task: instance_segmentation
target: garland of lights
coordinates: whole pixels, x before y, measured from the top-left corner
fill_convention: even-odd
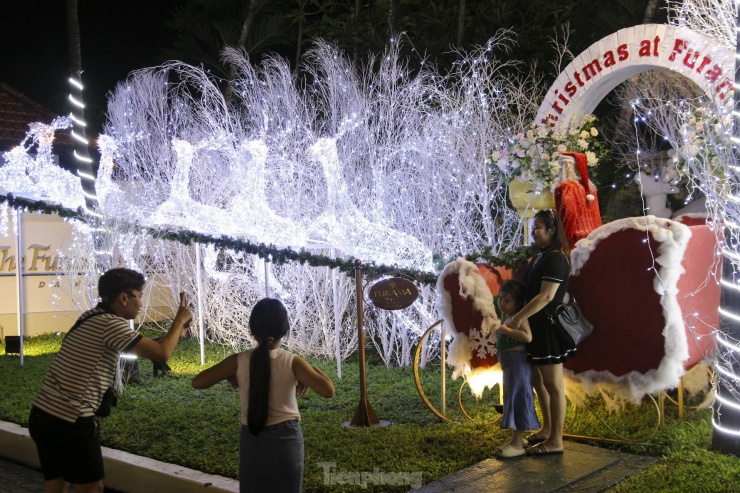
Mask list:
[[[526,259],[527,253],[506,252],[521,244],[521,218],[509,205],[506,180],[492,176],[482,150],[499,148],[497,143],[530,123],[543,89],[524,75],[516,79],[502,69],[512,64],[499,48],[510,43],[505,34],[495,36],[486,47],[460,54],[459,61],[444,76],[401,57],[397,42],[374,62],[358,68],[333,46],[319,42],[304,58],[307,80],[297,84],[290,63],[276,56],[253,66],[239,51],[225,51],[236,71],[234,86],[237,97],[226,103],[217,80],[199,68],[176,62],[132,73],[109,97],[105,133],[98,138],[101,154],[96,186],[101,222],[77,223],[78,241],[61,255],[73,264],[65,272],[101,271],[109,261],[152,274],[149,291],[201,293],[208,302],[199,307],[212,340],[239,347],[248,337],[241,328],[248,326],[249,306],[265,295],[283,299],[298,329],[286,344],[301,355],[345,359],[358,345],[352,307],[354,288],[352,274],[355,258],[364,259],[366,274],[405,272],[420,283],[420,297],[409,310],[383,313],[367,328],[384,363],[394,365],[410,365],[410,351],[423,329],[438,321],[432,251],[441,259],[455,258],[456,252],[471,252],[467,258],[516,267]],[[422,361],[440,349],[433,336],[422,352]],[[47,201],[77,209],[52,192]],[[89,302],[70,288],[70,295],[81,308]],[[200,268],[206,272],[201,286],[192,282]],[[44,166],[57,167],[47,159]]]
[[[740,376],[738,372],[740,361],[740,317],[735,310],[738,305],[740,258],[738,251],[740,243],[740,196],[737,192],[740,175],[738,143],[740,145],[740,74],[738,70],[740,31],[740,3],[727,0],[687,0],[682,2],[668,0],[668,10],[672,17],[672,23],[706,35],[720,45],[735,49],[736,54],[733,104],[724,104],[710,99],[695,106],[680,101],[678,105],[669,107],[667,113],[673,117],[673,124],[683,122],[681,127],[673,129],[673,136],[664,128],[660,129],[678,152],[677,166],[688,175],[690,192],[699,191],[706,197],[707,222],[715,227],[723,258],[719,327],[715,333],[716,353],[708,356],[712,361],[716,379],[712,421],[714,430],[712,442],[713,449],[740,455]]]
[[[97,194],[95,188],[95,177],[92,173],[93,160],[89,156],[89,143],[86,133],[86,124],[84,116],[85,105],[83,101],[82,94],[84,87],[78,75],[76,76],[70,76],[68,80],[70,87],[70,92],[68,99],[71,105],[71,110],[70,117],[73,127],[70,133],[75,142],[75,149],[73,153],[78,162],[77,167],[77,173],[81,181],[87,214],[94,217],[101,217],[96,211],[98,204]]]
[[[297,262],[315,267],[324,267],[335,268],[350,276],[355,274],[355,260],[331,258],[325,255],[315,254],[303,249],[296,251],[290,248],[278,248],[273,245],[225,236],[217,237],[188,230],[172,231],[162,228],[136,226],[129,225],[130,229],[137,232],[144,232],[153,237],[186,245],[197,244],[207,244],[219,249],[227,249],[240,253],[252,254],[275,264],[280,265],[290,262]],[[0,203],[7,203],[11,208],[46,214],[56,214],[63,218],[77,220],[90,225],[94,224],[98,221],[80,208],[76,211],[58,205],[16,197],[11,193],[0,195]],[[494,266],[501,266],[513,269],[521,267],[533,253],[534,245],[520,247],[496,256],[489,247],[480,252],[467,253],[464,258],[470,261],[482,261]],[[396,273],[416,279],[421,284],[431,286],[436,285],[438,275],[432,273],[373,263],[363,264],[363,271],[371,277]]]

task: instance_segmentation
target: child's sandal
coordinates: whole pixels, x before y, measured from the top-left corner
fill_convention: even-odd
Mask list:
[[[507,444],[496,450],[495,455],[498,458],[511,458],[523,456],[525,455],[525,449],[517,449],[509,444]]]

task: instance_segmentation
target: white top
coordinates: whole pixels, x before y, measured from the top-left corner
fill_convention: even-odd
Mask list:
[[[295,355],[280,348],[268,351],[271,365],[271,377],[268,404],[268,417],[265,425],[269,426],[288,420],[300,420],[296,394],[297,381],[292,370],[292,363]],[[249,373],[250,358],[254,349],[238,353],[237,360],[238,365],[236,375],[239,386],[241,405],[241,420],[243,425],[247,425],[247,413],[249,401]]]

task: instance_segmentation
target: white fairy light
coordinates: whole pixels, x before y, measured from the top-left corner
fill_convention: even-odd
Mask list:
[[[739,286],[724,279],[720,280],[721,285],[731,289],[733,289],[740,292],[740,286]]]
[[[686,91],[689,87],[683,82],[672,82],[669,73],[645,84],[639,103],[632,103],[638,118],[670,143],[677,152],[675,163],[679,172],[686,181],[689,193],[686,202],[700,196],[702,206],[706,211],[707,223],[717,234],[717,241],[725,260],[723,278],[720,282],[723,290],[720,327],[716,327],[717,354],[706,354],[708,359],[717,360],[714,368],[718,378],[717,395],[722,394],[724,400],[740,406],[740,390],[737,385],[740,379],[735,372],[739,360],[736,347],[730,342],[737,338],[728,335],[737,332],[740,315],[730,299],[737,297],[740,290],[733,277],[740,271],[740,256],[737,251],[740,238],[740,199],[736,194],[738,166],[732,148],[740,143],[732,131],[734,118],[738,116],[738,111],[732,111],[731,97],[721,101],[697,94],[679,97],[670,90]],[[708,37],[720,46],[737,51],[736,1],[723,0],[687,0],[667,2],[672,24],[684,27]],[[740,436],[740,432],[734,430],[740,422],[736,407],[719,402],[714,405],[728,405],[724,412],[715,412],[713,421],[716,437],[723,435]],[[737,440],[719,438],[716,445],[721,449],[737,453]],[[724,73],[736,73],[730,64],[722,67]],[[687,209],[693,212],[699,208],[689,204]],[[719,273],[708,273],[707,282],[714,276]],[[738,93],[736,89],[734,100],[737,107]]]
[[[78,108],[83,109],[85,108],[85,105],[80,101],[71,95],[69,95],[68,99],[72,104]]]
[[[80,170],[77,170],[77,175],[82,178],[93,180],[95,179],[95,176],[91,175]]]
[[[716,393],[715,394],[715,399],[724,405],[725,405],[737,410],[740,410],[740,406],[737,402],[727,399],[718,392]]]
[[[78,125],[84,127],[86,127],[86,122],[83,121],[77,118],[74,114],[70,114],[70,117],[73,122]]]
[[[713,428],[716,430],[729,435],[735,436],[740,438],[740,430],[736,430],[725,427],[721,425],[719,421],[715,418],[712,418],[712,420]]]
[[[29,125],[29,131],[23,141],[10,151],[4,153],[5,165],[0,168],[0,186],[9,192],[29,195],[39,200],[45,200],[62,204],[66,207],[73,209],[84,206],[84,198],[79,179],[69,172],[58,166],[57,161],[52,152],[53,137],[56,131],[70,127],[70,119],[66,117],[60,117],[53,120],[51,124],[33,123]]]
[[[71,76],[68,80],[69,83],[71,84],[80,91],[84,89],[84,88],[81,82],[76,79],[72,77]]]
[[[737,375],[736,375],[730,370],[718,363],[713,366],[713,368],[715,371],[729,380],[733,384],[737,384],[740,380]]]
[[[522,106],[520,129],[536,109],[536,91],[519,81],[510,81],[501,71],[503,63],[490,57],[473,63],[465,55],[446,80],[428,71],[413,74],[394,51],[358,72],[334,48],[321,43],[306,57],[313,84],[297,89],[289,65],[278,58],[267,60],[258,70],[234,50],[225,53],[237,70],[235,85],[241,98],[228,108],[217,86],[203,70],[176,63],[134,74],[111,95],[105,135],[100,136],[101,160],[97,188],[103,210],[113,217],[163,224],[307,248],[330,255],[429,269],[432,250],[447,258],[452,254],[492,246],[494,251],[518,246],[518,215],[506,207],[506,182],[492,177],[483,157],[470,157],[496,147],[511,125],[508,107]],[[350,302],[354,281],[330,273],[329,269],[287,264],[267,268],[271,290],[289,304],[298,328],[287,343],[301,352],[314,355],[346,357],[357,345]],[[215,339],[242,345],[249,337],[233,328],[246,326],[249,304],[264,294],[265,264],[225,250],[206,249],[204,257],[207,273],[205,319]],[[375,338],[382,358],[389,364],[409,364],[411,343],[422,328],[434,322],[434,293],[429,289],[409,311],[382,315]],[[180,286],[191,285],[186,272],[194,272],[194,256],[188,247],[159,243],[141,270],[156,271],[164,265]],[[161,207],[171,203],[173,213],[164,218]],[[180,82],[166,84],[169,74],[176,74]],[[334,300],[324,300],[334,284]],[[448,87],[462,88],[451,95]]]
[[[731,342],[726,340],[722,334],[718,334],[715,339],[722,345],[732,351],[739,352],[740,354],[740,345],[731,343]],[[738,319],[734,314],[730,317]],[[722,313],[727,315],[727,312]]]

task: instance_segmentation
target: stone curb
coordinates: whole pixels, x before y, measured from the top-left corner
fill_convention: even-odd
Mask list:
[[[217,493],[238,493],[239,489],[238,481],[135,455],[104,447],[102,449],[106,473],[105,484],[108,488],[127,493],[152,493],[161,492],[196,493],[200,492]],[[35,446],[26,429],[16,424],[0,421],[0,457],[19,464],[38,470],[40,469]]]

